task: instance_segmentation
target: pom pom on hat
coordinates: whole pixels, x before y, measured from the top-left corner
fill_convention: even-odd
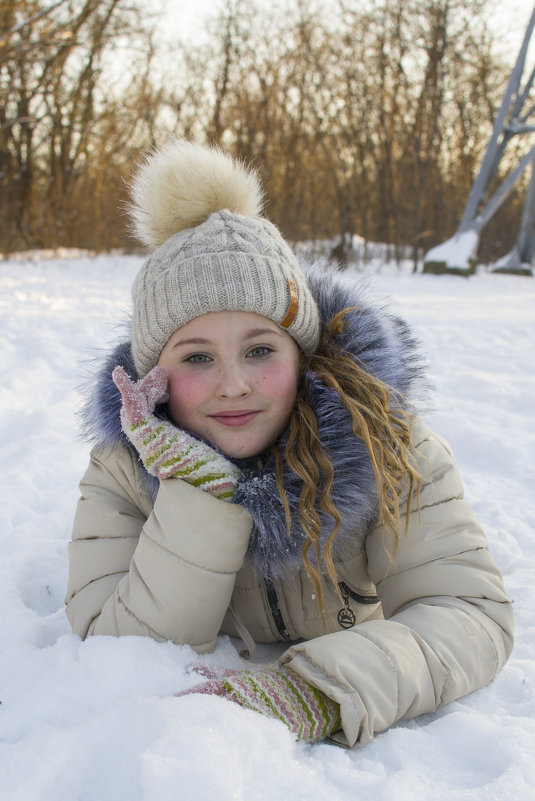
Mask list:
[[[268,318],[288,332],[306,353],[313,352],[317,346],[320,330],[319,312],[296,256],[273,223],[261,216],[262,193],[256,173],[220,150],[184,141],[174,141],[150,154],[135,175],[132,184],[132,206],[130,210],[134,231],[151,253],[136,277],[132,289],[133,303],[132,352],[139,379],[157,364],[161,351],[174,331],[193,319],[209,312],[228,311],[252,312]]]
[[[150,248],[158,247],[175,234],[203,223],[211,214],[225,209],[235,214],[254,217],[261,213],[263,202],[263,194],[257,174],[216,147],[209,148],[191,142],[175,140],[148,155],[135,174],[131,186],[132,203],[130,210],[133,230],[139,240]]]

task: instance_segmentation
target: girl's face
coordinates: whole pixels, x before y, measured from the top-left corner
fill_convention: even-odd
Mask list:
[[[217,447],[228,457],[243,458],[260,454],[271,446],[285,427],[296,400],[299,368],[299,348],[292,338],[268,318],[249,312],[222,311],[205,314],[192,320],[173,333],[162,351],[158,363],[169,372],[169,409],[175,424],[199,435]]]

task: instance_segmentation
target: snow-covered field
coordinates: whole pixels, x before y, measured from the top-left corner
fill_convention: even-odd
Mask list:
[[[535,284],[532,279],[481,274],[469,279],[415,275],[385,269],[370,280],[414,326],[424,346],[437,390],[429,422],[453,444],[470,498],[486,531],[516,609],[516,645],[511,659],[492,685],[432,715],[396,726],[363,749],[346,751],[330,745],[296,745],[284,726],[217,698],[194,696],[177,699],[170,694],[195,682],[184,670],[195,656],[190,649],[139,638],[91,638],[83,643],[71,633],[63,608],[67,569],[67,547],[80,478],[88,458],[88,447],[77,437],[75,411],[79,399],[75,387],[85,378],[81,362],[118,337],[117,325],[128,309],[130,284],[141,260],[134,257],[102,257],[0,262],[0,457],[0,796],[3,801],[287,801],[407,801],[411,798],[438,801],[522,801],[535,798]],[[237,664],[238,658],[229,640],[223,638],[207,662]]]

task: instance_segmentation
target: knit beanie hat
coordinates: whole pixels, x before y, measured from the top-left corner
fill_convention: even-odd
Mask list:
[[[314,351],[319,340],[320,326],[318,310],[296,257],[273,224],[261,216],[262,195],[257,174],[217,148],[198,145],[187,141],[174,141],[150,154],[134,176],[132,187],[133,204],[130,210],[135,234],[152,251],[137,275],[132,288],[133,304],[132,353],[139,377],[143,377],[157,364],[161,351],[174,331],[193,319],[208,312],[227,311],[246,311],[265,316],[286,330],[307,354]]]

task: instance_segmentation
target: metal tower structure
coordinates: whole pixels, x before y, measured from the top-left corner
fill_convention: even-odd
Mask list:
[[[476,254],[482,228],[498,210],[526,169],[531,168],[531,178],[527,191],[517,240],[513,249],[493,266],[493,271],[515,272],[532,275],[532,264],[535,248],[535,145],[523,156],[517,166],[507,176],[491,197],[487,199],[489,187],[497,174],[498,168],[508,143],[514,136],[535,133],[535,125],[527,122],[535,111],[535,106],[528,98],[535,79],[535,66],[522,89],[521,84],[530,40],[535,24],[535,10],[534,6],[517,59],[509,80],[478,175],[474,182],[461,220],[456,232],[451,239],[431,249],[424,257],[424,272],[469,275],[475,271]]]

